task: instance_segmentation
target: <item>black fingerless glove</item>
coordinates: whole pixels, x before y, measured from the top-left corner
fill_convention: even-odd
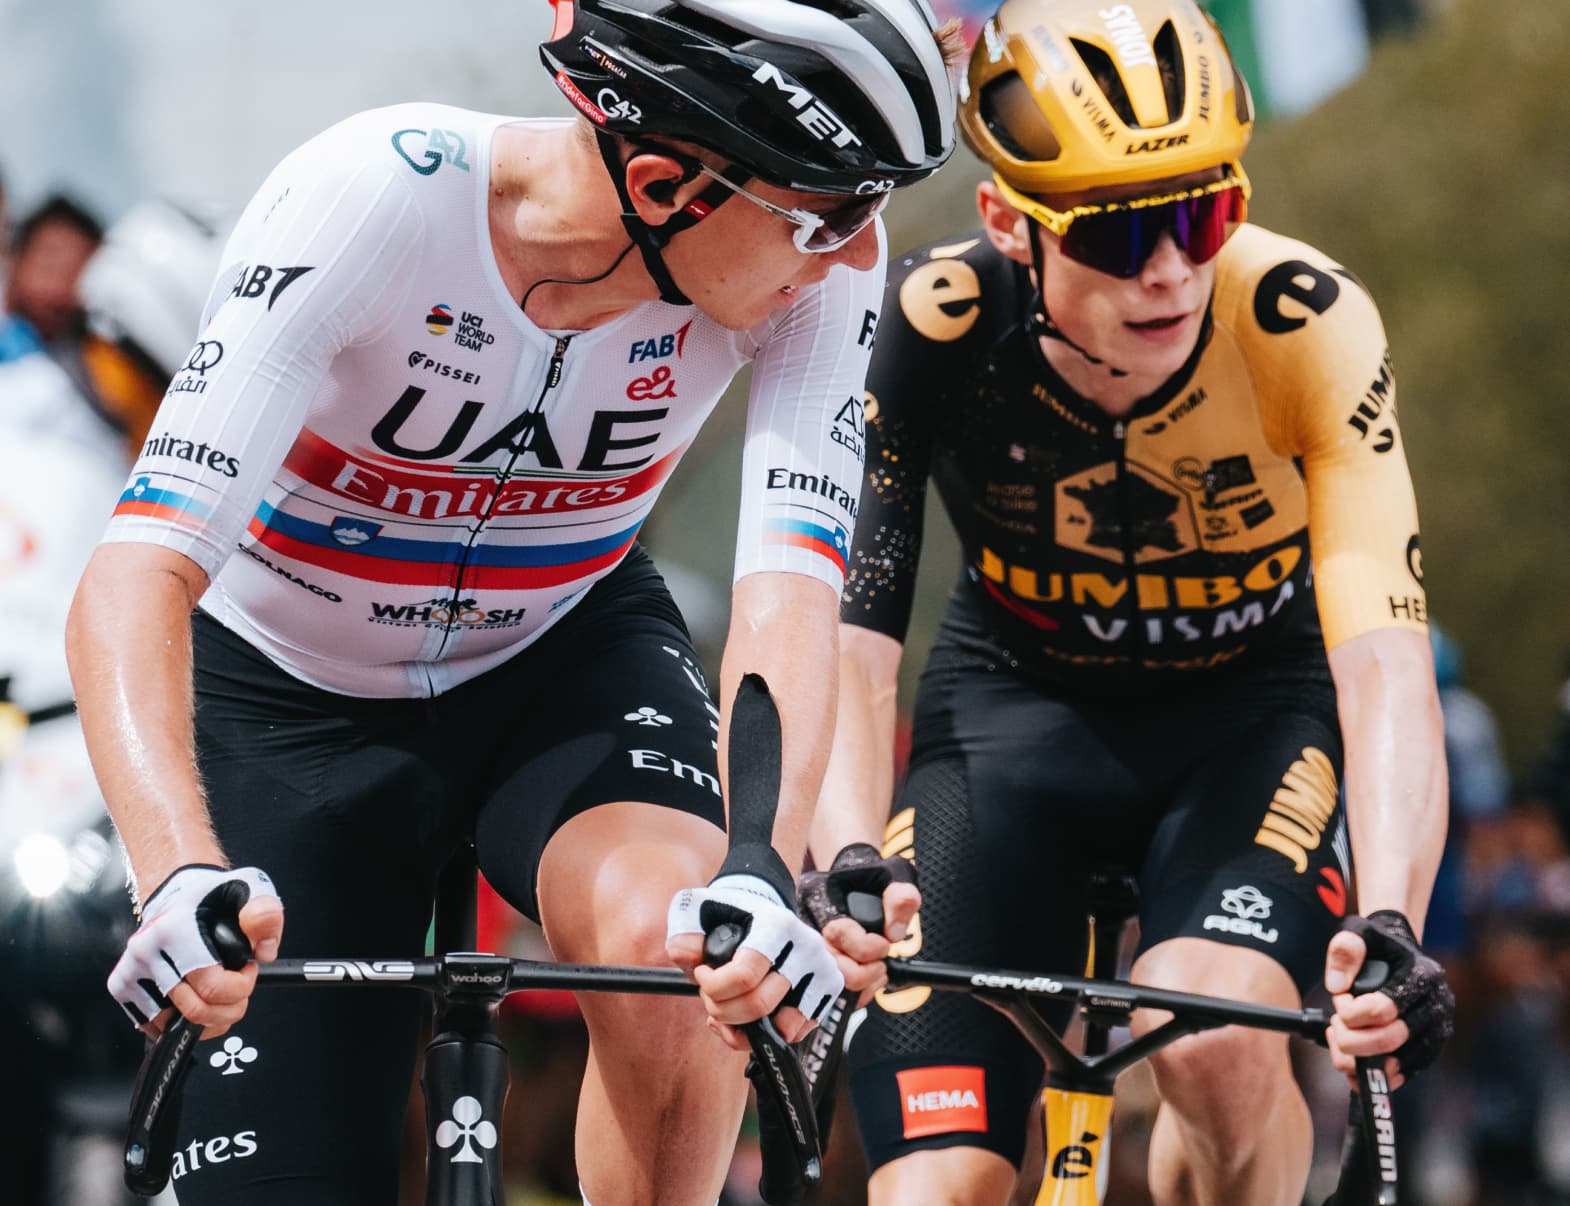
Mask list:
[[[1389,965],[1390,973],[1380,989],[1396,1003],[1399,1018],[1406,1022],[1411,1035],[1406,1043],[1394,1052],[1403,1073],[1409,1075],[1430,1065],[1453,1032],[1455,1000],[1442,966],[1422,950],[1407,918],[1397,910],[1379,910],[1366,917],[1351,915],[1344,920],[1342,928],[1361,936],[1366,946],[1368,959],[1381,960]]]
[[[881,898],[884,890],[893,882],[917,883],[914,864],[900,856],[881,857],[877,849],[868,843],[854,843],[839,851],[827,872],[805,872],[798,879],[799,912],[820,931],[831,921],[840,917],[850,917],[874,933],[882,930]],[[877,917],[872,916],[871,905],[853,910],[848,898],[855,893],[865,894],[877,900]]]

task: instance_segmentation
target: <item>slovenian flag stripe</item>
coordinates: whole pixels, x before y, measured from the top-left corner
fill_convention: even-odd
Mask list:
[[[146,516],[189,526],[193,526],[210,515],[211,508],[185,494],[149,486],[146,478],[140,478],[123,493],[114,510],[114,516],[129,515]]]
[[[785,518],[776,518],[765,522],[765,542],[771,544],[802,548],[818,553],[832,561],[843,576],[848,567],[847,537],[843,529],[826,527],[809,521]]]
[[[350,548],[335,539],[329,526],[284,513],[263,502],[247,529],[252,537],[285,556],[354,578],[393,583],[431,585],[450,584],[459,564],[464,565],[463,585],[477,589],[536,589],[572,582],[613,565],[626,553],[642,523],[594,540],[547,546],[511,546],[480,544],[469,549],[466,539],[431,541],[382,536]]]

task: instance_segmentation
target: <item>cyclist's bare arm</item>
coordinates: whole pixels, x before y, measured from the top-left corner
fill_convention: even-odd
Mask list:
[[[893,792],[898,675],[903,648],[899,640],[873,629],[850,624],[839,625],[840,652],[837,714],[831,751],[812,826],[810,845],[816,867],[828,868],[840,850],[860,842],[880,850]],[[896,881],[883,890],[884,932],[873,935],[848,918],[835,919],[822,929],[837,956],[849,990],[861,993],[880,987],[887,977],[882,962],[889,954],[889,943],[904,938],[921,901],[916,885]]]
[[[1348,640],[1329,652],[1345,746],[1347,812],[1356,879],[1357,911],[1364,916],[1386,909],[1397,910],[1409,920],[1419,940],[1447,829],[1448,787],[1441,718],[1429,641],[1424,633],[1398,629],[1378,629]],[[1363,961],[1363,940],[1344,932],[1333,939],[1327,961],[1327,986],[1338,995],[1338,1012],[1328,1033],[1333,1057],[1343,1070],[1350,1070],[1350,1057],[1388,1052],[1402,1046],[1411,1034],[1388,996],[1377,992],[1343,1002],[1339,995]],[[1389,1063],[1386,1067],[1394,1085],[1403,1079]]]
[[[66,637],[68,659],[86,740],[99,784],[131,860],[139,900],[144,900],[178,868],[193,863],[227,866],[227,860],[212,830],[194,764],[192,670],[190,615],[208,582],[206,574],[184,555],[151,544],[101,544],[84,570],[68,617]],[[255,966],[236,974],[215,967],[198,970],[169,994],[176,1007],[214,1034],[238,1019],[255,978]],[[241,914],[242,926],[264,960],[273,957],[282,928],[282,910],[274,897],[249,903]]]
[[[1355,858],[1358,910],[1365,915],[1381,909],[1396,909],[1409,917],[1419,937],[1445,840],[1448,812],[1448,781],[1444,755],[1442,722],[1429,640],[1421,633],[1398,629],[1378,629],[1353,638],[1330,652],[1344,742],[1349,825]]]
[[[837,596],[829,585],[801,574],[764,572],[745,575],[736,584],[720,679],[719,758],[722,778],[727,784],[727,809],[731,807],[729,786],[731,712],[743,675],[761,677],[778,710],[781,742],[781,783],[771,842],[792,874],[802,863],[810,821],[831,740],[835,703]],[[666,947],[672,958],[684,968],[696,969],[698,982],[712,1005],[711,1018],[734,1025],[774,1011],[790,986],[780,975],[771,976],[768,961],[756,950],[744,949],[720,969],[701,968],[701,937],[686,933],[672,938]],[[784,1009],[775,1017],[783,1033],[794,1040],[809,1024],[796,1009]],[[722,1038],[737,1049],[746,1049],[746,1040],[734,1030],[721,1029]]]
[[[850,624],[839,625],[840,656],[837,715],[832,748],[812,828],[810,845],[816,865],[826,868],[839,850],[857,841],[880,846],[893,788],[893,759],[897,714],[897,681],[902,652],[900,641],[873,629]]]

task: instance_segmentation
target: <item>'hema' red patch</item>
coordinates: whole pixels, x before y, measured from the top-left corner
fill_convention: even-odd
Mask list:
[[[986,1132],[987,1119],[984,1068],[969,1066],[937,1066],[896,1072],[905,1139],[951,1132]]]

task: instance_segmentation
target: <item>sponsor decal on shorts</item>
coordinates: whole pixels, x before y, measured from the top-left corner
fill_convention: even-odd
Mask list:
[[[984,1068],[972,1066],[939,1066],[903,1070],[896,1073],[904,1135],[906,1139],[956,1132],[987,1132],[987,1117]]]
[[[1260,923],[1269,918],[1274,903],[1256,887],[1247,884],[1222,890],[1220,906],[1224,913],[1207,915],[1202,926],[1206,931],[1215,930],[1272,944],[1278,940],[1279,932],[1276,928],[1267,928]]]
[[[205,1140],[197,1139],[173,1154],[171,1174],[173,1180],[179,1180],[208,1166],[225,1163],[235,1159],[244,1159],[254,1155],[258,1149],[255,1130],[248,1129],[231,1136],[218,1136]]]

